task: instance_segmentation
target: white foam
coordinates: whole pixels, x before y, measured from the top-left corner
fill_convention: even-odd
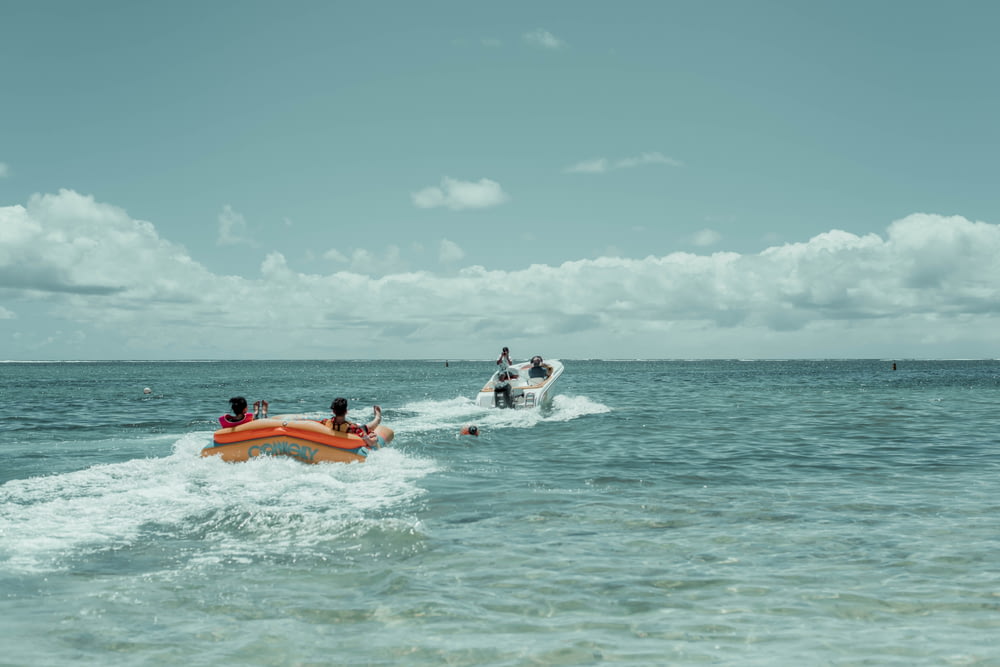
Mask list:
[[[475,424],[482,428],[530,428],[541,422],[564,422],[588,415],[611,412],[609,407],[583,396],[555,395],[551,405],[535,409],[505,410],[478,406],[474,401],[466,397],[458,397],[443,401],[418,401],[406,404],[399,411],[403,414],[393,416],[393,426],[399,432],[415,432],[422,433],[439,431],[443,428],[457,429],[466,424]]]
[[[158,525],[163,531],[184,533],[198,528],[206,516],[237,517],[251,524],[248,529],[266,531],[267,543],[287,541],[299,546],[322,539],[346,524],[421,496],[425,491],[415,482],[438,468],[436,462],[391,449],[375,451],[365,463],[306,465],[288,458],[261,458],[242,464],[227,464],[216,457],[202,458],[199,451],[210,440],[211,432],[189,433],[177,440],[171,456],[100,465],[70,473],[7,482],[0,489],[0,559],[10,569],[24,571],[61,570],[76,554],[128,545],[140,540],[144,531]],[[246,544],[236,545],[220,531],[220,535],[207,536],[206,557],[247,549]]]
[[[420,457],[404,445],[428,433],[443,433],[473,422],[483,429],[526,429],[545,421],[566,422],[586,415],[610,412],[610,408],[583,396],[556,395],[552,405],[530,410],[501,410],[480,407],[467,397],[410,403],[395,411],[390,424],[396,431],[398,448],[390,447],[373,452],[365,463],[306,465],[284,457],[256,459],[242,464],[229,464],[216,457],[200,457],[200,450],[211,440],[211,431],[188,433],[175,440],[171,456],[99,465],[75,472],[11,481],[0,487],[0,561],[15,571],[45,571],[65,569],[79,554],[125,547],[148,538],[148,531],[184,534],[201,529],[202,524],[218,522],[218,529],[206,528],[204,559],[232,558],[263,543],[279,550],[284,543],[291,549],[328,539],[330,535],[378,514],[385,521],[395,521],[390,510],[419,498],[425,491],[417,484],[421,478],[440,469],[437,461]],[[235,524],[251,533],[234,536],[228,532]]]

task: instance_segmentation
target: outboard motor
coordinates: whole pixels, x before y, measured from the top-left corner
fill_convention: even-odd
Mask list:
[[[494,403],[496,408],[514,408],[514,404],[510,383],[505,381],[497,383],[494,387]]]

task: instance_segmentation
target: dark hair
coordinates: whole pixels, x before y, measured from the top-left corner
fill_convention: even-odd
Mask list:
[[[234,414],[244,413],[248,407],[247,401],[244,397],[240,396],[229,399],[230,406]]]
[[[339,397],[334,399],[330,406],[336,416],[342,416],[346,414],[347,410],[347,398]]]
[[[468,428],[469,435],[478,435],[478,427],[474,425],[473,425]]]

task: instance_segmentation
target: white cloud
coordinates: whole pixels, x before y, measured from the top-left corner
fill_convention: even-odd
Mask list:
[[[600,256],[606,258],[620,258],[623,254],[620,248],[614,245],[609,245],[604,248],[603,252],[600,253]]]
[[[0,306],[0,320],[11,319],[16,319],[17,315],[13,312],[2,306]]]
[[[563,41],[557,38],[552,33],[540,28],[524,33],[523,38],[527,43],[544,48],[554,50],[561,48],[566,44]]]
[[[345,255],[336,248],[333,248],[328,250],[322,255],[323,259],[332,261],[343,264],[346,264],[349,260]]]
[[[705,247],[717,244],[721,239],[721,235],[714,230],[705,228],[695,233],[692,238],[692,242],[696,245],[701,247]]]
[[[476,182],[464,181],[443,177],[440,187],[429,187],[412,194],[413,203],[419,208],[429,208],[446,207],[453,210],[457,210],[492,207],[508,201],[509,197],[497,182],[484,178]]]
[[[612,170],[625,169],[648,165],[657,164],[672,166],[684,166],[681,161],[668,157],[659,152],[647,152],[637,156],[624,158],[613,161],[603,157],[582,161],[563,170],[569,173],[602,173]]]
[[[459,245],[447,239],[443,239],[440,244],[439,258],[442,263],[453,263],[459,261],[464,258],[465,253]]]
[[[377,255],[366,249],[355,249],[351,251],[349,256],[334,247],[328,250],[321,256],[325,259],[342,265],[341,270],[357,272],[367,275],[380,274],[401,270],[405,265],[399,247],[395,245],[386,245]]]
[[[114,339],[138,358],[264,356],[273,357],[407,357],[483,354],[483,331],[496,324],[482,304],[508,304],[531,329],[532,340],[544,340],[554,356],[780,356],[940,356],[987,356],[995,354],[995,332],[1000,319],[1000,225],[917,213],[889,224],[885,234],[856,235],[835,229],[800,243],[783,244],[753,255],[676,253],[643,258],[601,257],[507,271],[473,266],[446,273],[396,271],[385,275],[371,269],[400,264],[398,250],[390,247],[376,254],[356,249],[348,259],[351,269],[319,274],[302,273],[277,252],[266,256],[259,277],[219,276],[193,260],[182,247],[161,238],[152,224],[131,218],[124,210],[66,190],[54,195],[34,195],[25,206],[0,207],[0,293],[26,304],[15,319],[1,319],[12,343],[22,352],[50,334],[17,337],[13,331],[27,331],[40,311],[69,324],[50,327],[83,332],[85,342]],[[439,244],[442,259],[457,257],[457,245],[445,240]],[[253,295],[253,307],[235,296]]]
[[[608,170],[608,160],[605,158],[598,158],[596,159],[588,160],[578,163],[567,168],[566,171],[572,173],[602,173]]]
[[[212,275],[191,259],[183,248],[160,238],[152,224],[130,218],[124,210],[63,189],[56,195],[33,195],[26,206],[0,207],[0,288],[29,297],[48,294],[57,304],[57,311],[69,313],[99,304],[114,303],[123,309],[117,314],[128,321],[146,309],[143,300],[165,303],[185,303],[201,297],[199,291],[203,284],[225,284],[227,279]],[[81,318],[86,321],[108,317],[107,324],[113,326],[117,316],[103,311]],[[89,301],[97,295],[114,298],[110,301]],[[126,313],[132,307],[137,313]]]
[[[10,173],[10,169],[8,165],[4,162],[0,162],[0,178],[4,178],[8,177]]]
[[[665,156],[658,152],[648,152],[635,157],[624,158],[615,162],[615,168],[629,168],[652,164],[662,164],[670,166],[682,166],[681,162],[675,159]]]
[[[233,210],[229,204],[226,204],[218,217],[218,232],[217,245],[224,245],[248,244],[252,242],[249,236],[247,224],[243,215]]]

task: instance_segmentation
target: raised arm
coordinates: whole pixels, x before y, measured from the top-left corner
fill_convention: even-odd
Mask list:
[[[374,417],[372,421],[367,424],[367,429],[372,432],[381,422],[382,417],[380,405],[373,406]]]

